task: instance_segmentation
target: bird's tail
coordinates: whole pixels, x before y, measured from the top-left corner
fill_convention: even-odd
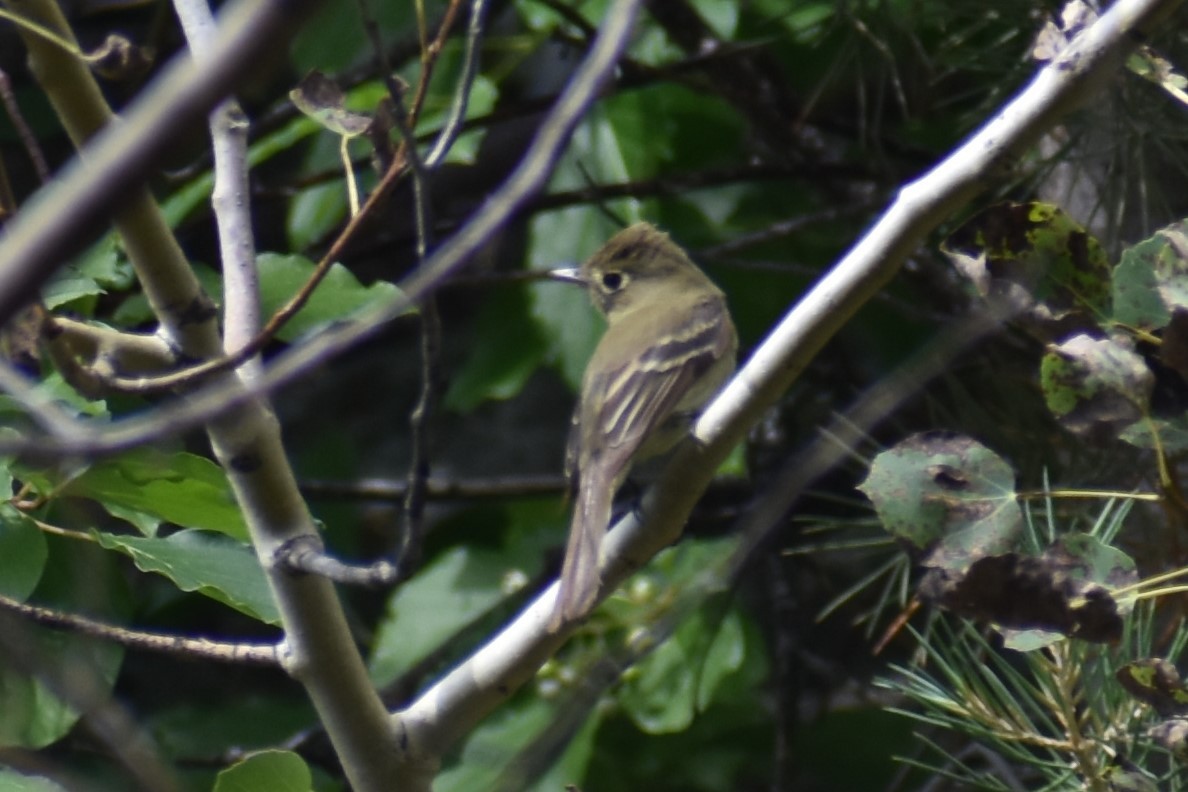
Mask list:
[[[607,482],[594,480],[597,476],[589,476],[581,483],[561,573],[559,590],[550,626],[555,631],[564,623],[583,618],[595,604],[601,583],[599,568],[601,545],[610,519],[612,488]]]

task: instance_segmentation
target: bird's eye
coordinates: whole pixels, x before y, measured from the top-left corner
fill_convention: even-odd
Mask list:
[[[603,274],[601,280],[603,287],[609,291],[617,291],[622,285],[623,281],[623,277],[621,273],[612,271]]]

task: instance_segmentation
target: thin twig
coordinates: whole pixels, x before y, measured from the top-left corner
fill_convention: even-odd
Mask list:
[[[285,324],[302,309],[333,264],[337,262],[365,221],[385,200],[398,181],[404,176],[406,166],[416,167],[412,158],[416,153],[411,145],[402,147],[379,183],[357,213],[349,219],[346,226],[323,255],[306,281],[287,303],[276,311],[256,336],[242,345],[237,352],[178,371],[153,377],[129,378],[112,377],[106,383],[113,391],[145,395],[165,392],[200,381],[214,374],[235,368],[262,351]],[[427,85],[432,73],[432,59],[424,65],[409,117],[414,124],[427,91]],[[428,51],[439,54],[461,1],[455,0],[445,16],[438,34]],[[400,112],[396,109],[398,122]]]
[[[237,101],[232,97],[221,102],[211,111],[208,122],[212,144],[214,180],[211,201],[219,243],[221,266],[224,278],[224,327],[223,348],[225,353],[235,353],[258,332],[260,324],[260,296],[255,244],[252,224],[247,152],[249,121]],[[215,20],[205,0],[173,0],[174,7],[191,51],[199,62],[204,62],[210,55],[217,31]],[[253,376],[259,372],[259,361],[246,360],[240,374]]]
[[[438,167],[444,159],[464,125],[471,90],[478,71],[481,49],[481,42],[489,0],[473,0],[467,31],[462,72],[458,81],[450,111],[438,134],[430,151],[425,158],[426,168],[433,169]]]
[[[429,458],[430,426],[435,411],[441,380],[440,361],[441,339],[441,324],[435,296],[431,295],[422,301],[420,313],[420,329],[421,387],[417,402],[409,416],[411,457],[408,470],[406,494],[403,503],[404,523],[400,546],[397,557],[400,577],[406,579],[413,574],[420,561],[427,482],[431,469]]]
[[[386,559],[365,565],[352,565],[335,558],[326,553],[320,538],[314,535],[301,535],[286,543],[275,552],[273,558],[274,562],[289,570],[318,575],[341,584],[374,588],[390,586],[397,580],[397,567]]]
[[[402,577],[410,576],[419,562],[424,504],[424,482],[431,470],[428,457],[429,433],[438,388],[441,327],[435,298],[431,294],[423,300],[417,315],[420,328],[422,380],[421,393],[409,418],[411,437],[411,458],[404,509],[405,521],[397,558]],[[428,170],[418,151],[412,124],[404,106],[404,94],[393,78],[377,27],[370,14],[366,0],[357,0],[392,102],[393,120],[402,137],[402,148],[412,171],[416,238],[416,259],[418,267],[422,264],[431,241]],[[422,55],[421,89],[425,88],[440,48],[430,50],[427,46]],[[456,15],[456,11],[448,12],[435,40],[442,43]],[[450,5],[459,6],[459,0]]]
[[[77,421],[68,437],[0,439],[0,453],[19,450],[50,458],[63,454],[90,456],[114,453],[146,442],[178,434],[226,410],[313,371],[324,362],[375,333],[380,326],[405,312],[455,274],[475,252],[545,185],[574,128],[609,79],[620,49],[611,43],[631,25],[628,20],[607,18],[605,30],[615,31],[602,47],[594,47],[545,119],[533,141],[513,172],[474,215],[426,259],[424,266],[400,281],[401,299],[365,311],[353,320],[333,325],[301,345],[289,349],[277,356],[263,376],[242,390],[213,382],[188,394],[186,402],[176,402],[98,430]],[[632,14],[638,0],[618,0],[624,12]],[[390,169],[384,180],[394,183],[397,175]]]
[[[280,667],[278,643],[258,643],[230,642],[130,629],[104,623],[88,617],[51,608],[25,603],[0,595],[0,608],[14,613],[43,625],[113,642],[134,649],[171,654],[191,659],[200,659],[228,663]]]
[[[75,158],[5,227],[0,242],[0,323],[23,305],[40,284],[50,277],[57,262],[68,258],[87,241],[87,236],[65,230],[87,228],[108,216],[116,202],[113,197],[142,182],[168,147],[209,111],[244,74],[257,67],[261,53],[285,39],[286,33],[301,21],[305,12],[314,6],[313,0],[296,0],[281,4],[268,0],[235,0],[224,6],[220,36],[208,61],[199,67],[185,55],[176,57],[124,113],[119,124],[109,126],[90,139],[82,156]]]
[[[423,537],[423,523],[428,478],[431,471],[429,456],[430,430],[442,384],[441,362],[442,327],[436,297],[430,294],[421,304],[419,315],[421,327],[421,389],[417,402],[409,416],[411,456],[404,507],[404,528],[397,559],[401,579],[411,576],[419,564]],[[465,117],[471,88],[477,72],[486,0],[474,0],[467,32],[464,67],[456,89],[450,115],[421,170],[414,174],[418,266],[422,263],[432,242],[432,228],[429,223],[428,176],[445,158]],[[416,147],[410,133],[407,143],[411,149]]]
[[[11,81],[8,75],[4,70],[0,69],[0,99],[13,126],[33,165],[40,182],[44,184],[48,182],[51,176],[49,167],[35,135],[25,120],[12,89]]]

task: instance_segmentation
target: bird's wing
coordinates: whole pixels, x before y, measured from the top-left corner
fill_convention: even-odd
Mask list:
[[[639,353],[608,367],[590,366],[591,377],[584,385],[577,421],[600,428],[588,438],[588,447],[584,447],[576,425],[570,435],[570,469],[582,466],[591,457],[612,451],[632,456],[652,431],[667,419],[694,385],[728,350],[733,341],[733,328],[720,303],[714,299],[699,302],[683,315],[681,325],[666,333],[667,340],[646,347]],[[631,330],[629,325],[613,328],[617,331]]]

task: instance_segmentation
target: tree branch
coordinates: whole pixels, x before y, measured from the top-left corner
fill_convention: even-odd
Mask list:
[[[572,131],[610,76],[640,0],[619,0],[614,8],[629,16],[624,20],[608,15],[600,45],[593,48],[541,126],[534,141],[515,170],[466,224],[429,256],[422,267],[398,283],[402,297],[388,305],[376,307],[344,322],[331,326],[317,336],[280,354],[260,378],[243,389],[215,382],[189,393],[184,403],[176,402],[99,430],[79,422],[71,432],[48,438],[0,439],[0,453],[25,452],[44,458],[69,454],[87,457],[113,453],[165,436],[174,435],[308,373],[336,355],[374,334],[383,324],[411,309],[421,298],[437,289],[468,261],[511,217],[543,188]]]
[[[177,655],[189,659],[202,659],[228,663],[280,667],[280,646],[276,643],[262,643],[228,642],[128,629],[96,621],[87,617],[50,608],[28,604],[0,595],[0,608],[49,627],[71,631],[79,634],[114,642],[129,648]]]
[[[36,288],[53,274],[54,267],[84,245],[89,237],[79,229],[92,228],[108,216],[117,196],[140,184],[169,145],[209,111],[235,83],[257,66],[260,54],[286,37],[315,5],[311,0],[233,0],[220,15],[220,31],[206,63],[200,66],[184,55],[179,55],[121,116],[121,122],[98,133],[87,147],[86,164],[78,156],[7,225],[0,236],[0,259],[6,263],[0,271],[0,324],[29,300]],[[27,7],[24,0],[11,3],[17,8]]]
[[[216,223],[224,284],[224,328],[223,348],[226,354],[234,354],[247,344],[258,331],[261,323],[259,285],[251,211],[249,169],[247,161],[248,119],[235,99],[231,97],[218,103],[208,118],[213,154],[213,185],[211,201]],[[206,0],[174,0],[174,7],[196,61],[203,64],[212,56],[217,26]],[[246,360],[240,372],[251,377],[259,371],[259,360]]]
[[[679,536],[685,523],[717,467],[763,413],[778,400],[828,339],[893,276],[900,265],[935,227],[994,181],[997,175],[1063,115],[1092,96],[1100,82],[1112,76],[1127,51],[1180,4],[1180,0],[1122,0],[1074,42],[987,125],[932,171],[906,188],[876,226],[792,310],[697,421],[691,441],[682,444],[644,501],[642,516],[629,514],[607,535],[602,568],[602,597]],[[458,738],[475,719],[516,690],[563,641],[565,634],[550,634],[546,628],[556,596],[556,584],[548,588],[499,634],[433,686],[396,717],[411,744],[422,750],[442,750]]]

